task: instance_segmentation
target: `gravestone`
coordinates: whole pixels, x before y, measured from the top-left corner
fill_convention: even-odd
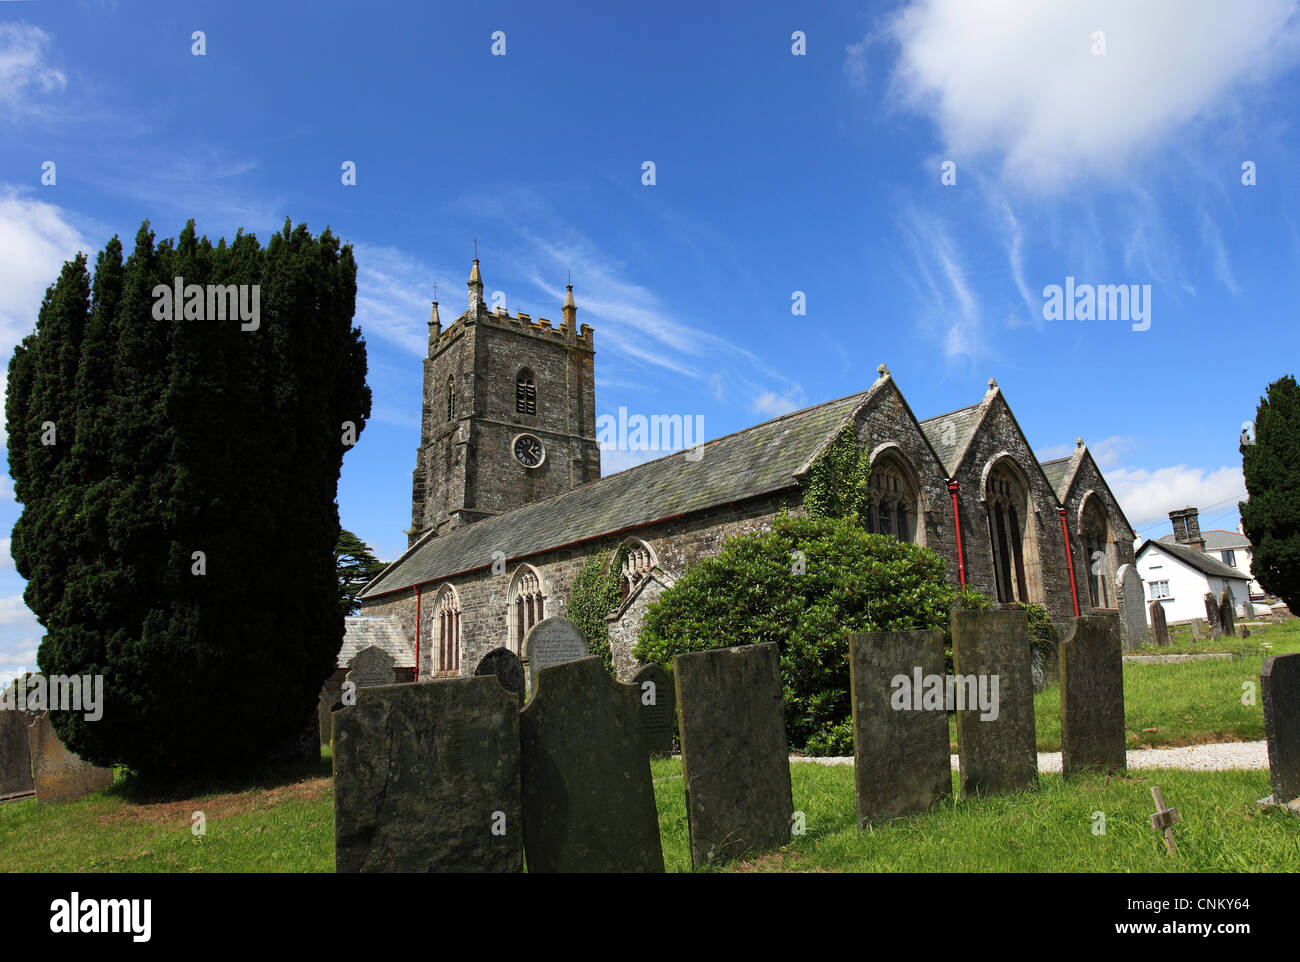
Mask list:
[[[634,675],[631,684],[637,696],[640,716],[650,756],[673,755],[675,695],[671,676],[662,666],[652,663],[644,666]]]
[[[694,867],[738,857],[748,851],[777,847],[789,841],[792,829],[793,808],[777,644],[768,643],[674,655],[673,667],[692,862]]]
[[[1219,598],[1219,616],[1221,628],[1224,635],[1230,637],[1235,636],[1236,632],[1233,599],[1230,589],[1225,586]]]
[[[99,767],[85,761],[64,746],[49,721],[46,713],[42,712],[33,722],[28,731],[29,747],[32,763],[32,772],[38,805],[75,800],[113,786],[113,768]]]
[[[1260,676],[1273,798],[1275,804],[1284,805],[1300,797],[1300,654],[1269,656],[1265,661]]]
[[[1120,639],[1124,650],[1135,650],[1148,642],[1146,614],[1142,581],[1135,567],[1129,563],[1119,567],[1116,581]]]
[[[585,637],[577,626],[567,619],[557,615],[538,622],[526,633],[521,646],[521,657],[530,693],[534,690],[540,669],[588,657],[589,652]]]
[[[350,661],[346,681],[351,681],[358,690],[369,687],[394,685],[394,659],[381,648],[372,645],[359,651]]]
[[[1192,641],[1195,642],[1205,638],[1207,633],[1207,627],[1204,619],[1198,618],[1193,618],[1190,623]]]
[[[359,689],[356,703],[333,713],[333,758],[336,865],[337,872],[516,872],[522,869],[523,835],[520,786],[519,713],[517,700],[492,677],[469,677]]]
[[[503,688],[516,695],[521,706],[525,698],[525,676],[523,664],[513,652],[506,648],[501,647],[491,651],[481,659],[473,674],[477,677],[495,676]]]
[[[1073,633],[1060,645],[1060,679],[1062,770],[1065,778],[1086,773],[1118,773],[1126,770],[1123,681],[1123,657],[1115,616],[1076,617]]]
[[[319,744],[323,746],[329,744],[332,734],[331,712],[340,706],[343,678],[337,677],[337,673],[324,682],[321,691],[318,695],[318,703],[317,707]]]
[[[35,785],[33,780],[28,728],[36,715],[14,708],[0,710],[0,796],[34,791]]]
[[[1150,602],[1151,628],[1154,644],[1159,647],[1168,646],[1170,642],[1166,616],[1163,604],[1159,600]]]
[[[662,872],[664,868],[655,800],[637,693],[609,677],[599,657],[589,657],[540,669],[532,697],[519,716],[524,847],[529,872]]]
[[[952,793],[952,780],[949,748],[944,639],[939,629],[851,634],[849,647],[858,827],[862,828],[926,810]]]
[[[1204,596],[1204,602],[1206,610],[1206,620],[1210,640],[1218,639],[1222,633],[1220,621],[1218,604],[1213,594],[1208,592]]]
[[[1022,610],[983,610],[957,609],[952,612],[952,638],[956,684],[967,693],[973,680],[977,697],[983,694],[987,709],[970,705],[970,695],[956,713],[960,763],[959,779],[963,796],[1017,792],[1033,786],[1038,775],[1027,613]]]

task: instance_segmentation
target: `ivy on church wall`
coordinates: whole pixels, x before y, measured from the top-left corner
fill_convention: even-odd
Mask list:
[[[821,518],[841,518],[862,525],[868,514],[871,505],[870,486],[870,447],[868,443],[859,444],[854,425],[847,425],[812,465],[803,485],[803,506],[810,516]]]
[[[565,614],[582,632],[587,642],[589,654],[600,657],[607,671],[613,678],[615,674],[609,638],[609,625],[605,619],[622,601],[621,572],[627,553],[627,545],[621,545],[611,558],[610,550],[602,550],[587,557],[574,580]]]

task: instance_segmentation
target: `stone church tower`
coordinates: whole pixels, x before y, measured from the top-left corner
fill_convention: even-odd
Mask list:
[[[490,312],[484,303],[479,261],[475,257],[468,285],[468,309],[443,330],[435,299],[429,319],[428,351],[424,366],[421,442],[413,475],[412,521],[408,536],[410,545],[434,530],[437,534],[556,495],[600,477],[600,451],[596,440],[594,400],[594,332],[586,323],[578,327],[572,285],[568,286],[558,329],[542,317],[535,322],[525,313],[512,318],[502,306]]]

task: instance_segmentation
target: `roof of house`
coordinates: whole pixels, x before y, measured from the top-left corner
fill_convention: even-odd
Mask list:
[[[395,667],[412,667],[415,663],[415,652],[396,617],[350,616],[345,618],[345,633],[336,664],[340,667],[348,667],[357,653],[370,646],[379,647],[393,658]]]
[[[1250,541],[1243,535],[1237,532],[1220,530],[1210,530],[1200,532],[1205,542],[1206,550],[1243,549],[1249,549],[1251,545]],[[1159,541],[1166,544],[1171,543],[1176,543],[1176,535],[1168,534],[1161,537]]]
[[[958,467],[957,460],[965,449],[968,440],[978,425],[982,402],[921,421],[920,426],[946,471],[952,476]]]
[[[427,535],[362,590],[363,599],[491,566],[495,560],[512,560],[663,520],[793,487],[816,455],[838,434],[883,378],[870,390],[797,411],[732,434],[587,483],[556,496],[489,517],[441,535]]]
[[[1249,579],[1243,573],[1200,551],[1183,545],[1148,539],[1137,551],[1139,557],[1150,546],[1164,552],[1203,573],[1210,576],[1245,581]]]

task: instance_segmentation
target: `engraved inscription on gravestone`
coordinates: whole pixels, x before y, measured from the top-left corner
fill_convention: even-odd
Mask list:
[[[675,694],[671,677],[661,665],[651,663],[641,668],[634,676],[631,684],[637,695],[640,715],[650,755],[671,755],[673,751]]]
[[[394,659],[386,652],[377,646],[372,645],[358,652],[350,661],[347,679],[353,682],[358,689],[394,684]]]
[[[540,621],[532,627],[524,637],[521,657],[527,676],[530,692],[535,688],[538,671],[544,668],[588,657],[588,647],[582,631],[571,621],[557,615]]]

